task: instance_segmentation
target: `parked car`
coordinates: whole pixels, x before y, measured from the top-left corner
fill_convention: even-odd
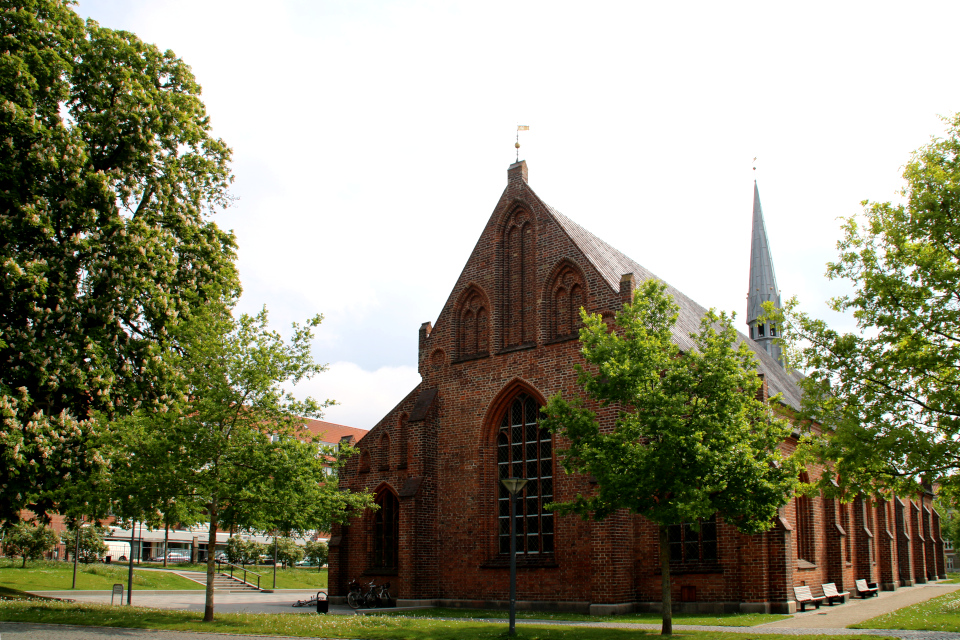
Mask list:
[[[190,562],[191,558],[190,553],[183,551],[169,551],[166,555],[166,561],[169,563],[177,563]],[[164,562],[164,557],[162,554],[153,558],[152,560],[156,562]]]

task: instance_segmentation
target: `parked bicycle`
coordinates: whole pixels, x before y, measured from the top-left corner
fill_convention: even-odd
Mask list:
[[[358,609],[362,606],[366,606],[369,608],[376,608],[390,602],[391,598],[389,591],[390,582],[378,586],[372,579],[366,586],[365,591],[358,580],[355,580],[348,585],[349,589],[347,596],[347,604],[354,609]]]
[[[327,599],[327,595],[325,591],[319,591],[317,595],[315,595],[308,599],[304,600],[299,600],[291,605],[294,607],[312,607],[316,606],[318,600],[321,594],[322,594],[323,599]]]

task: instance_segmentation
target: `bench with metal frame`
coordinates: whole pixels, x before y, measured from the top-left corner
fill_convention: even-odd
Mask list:
[[[838,592],[835,583],[827,583],[821,585],[824,596],[827,600],[827,603],[832,606],[835,600],[839,600],[841,603],[845,603],[849,594],[849,592]]]
[[[814,604],[817,609],[819,609],[824,597],[814,597],[811,592],[809,586],[795,586],[794,589],[796,600],[800,607],[801,612],[805,611],[806,604]]]
[[[864,579],[859,579],[855,581],[855,584],[858,597],[864,598],[872,596],[878,596],[878,588],[876,583],[869,583]]]

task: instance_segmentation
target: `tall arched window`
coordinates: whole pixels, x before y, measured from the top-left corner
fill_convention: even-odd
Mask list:
[[[512,215],[504,228],[503,257],[503,269],[504,279],[502,308],[503,312],[503,346],[508,347],[530,343],[536,340],[535,328],[536,306],[535,284],[536,280],[535,267],[534,231],[531,217],[526,211],[520,210]]]
[[[398,569],[399,533],[399,503],[397,497],[389,490],[385,489],[377,497],[375,501],[378,508],[374,515],[374,558],[373,567],[380,569]]]
[[[816,562],[816,551],[813,503],[810,497],[805,495],[796,497],[796,520],[797,558],[812,563]],[[805,473],[800,476],[800,483],[809,483],[809,479]]]
[[[552,446],[551,433],[539,427],[539,404],[527,394],[521,394],[508,405],[501,419],[497,439],[498,463],[498,479],[514,477],[528,479],[525,489],[517,496],[517,516],[516,520],[517,554],[533,554],[554,553],[554,518],[552,513],[544,510],[543,506],[553,501]],[[499,553],[509,553],[510,543],[510,495],[498,481],[498,507]]]

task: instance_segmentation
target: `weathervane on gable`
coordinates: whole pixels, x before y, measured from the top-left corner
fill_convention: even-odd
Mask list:
[[[519,131],[528,131],[530,126],[524,125],[517,125],[517,136],[515,146],[517,155],[516,158],[516,162],[519,162],[519,150],[520,146],[519,139]]]

